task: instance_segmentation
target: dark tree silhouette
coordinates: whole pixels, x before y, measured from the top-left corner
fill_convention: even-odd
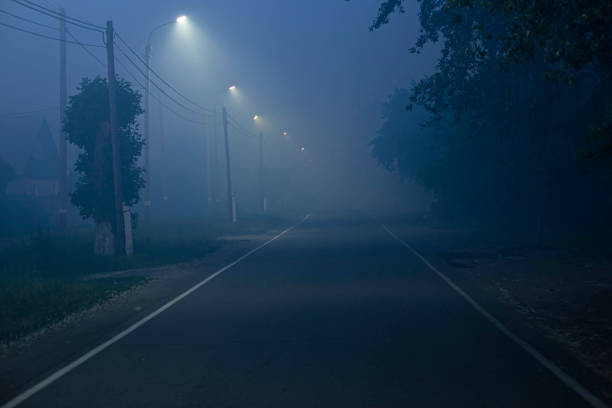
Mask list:
[[[79,175],[74,192],[71,195],[71,202],[78,207],[83,218],[93,218],[96,224],[110,224],[113,230],[115,229],[112,157],[109,122],[108,86],[107,79],[97,77],[92,80],[85,78],[81,81],[78,94],[70,97],[63,126],[69,141],[82,149],[75,164],[75,168]],[[123,200],[125,205],[131,206],[138,202],[140,189],[144,186],[143,169],[136,165],[144,144],[136,119],[143,111],[141,107],[141,95],[132,89],[129,82],[118,78],[116,87],[117,97],[118,129]]]
[[[594,65],[572,74],[571,82],[550,81],[551,65],[545,48],[535,51],[533,57],[520,63],[508,61],[505,42],[499,40],[510,28],[505,14],[493,14],[484,6],[463,7],[461,16],[449,10],[449,1],[422,0],[419,17],[423,32],[413,49],[417,53],[429,42],[441,42],[440,57],[435,72],[416,82],[409,91],[396,91],[382,110],[385,123],[372,143],[372,152],[375,158],[388,169],[418,182],[433,192],[438,200],[435,206],[455,219],[474,217],[502,220],[508,215],[515,217],[512,224],[540,225],[542,217],[561,219],[578,214],[599,214],[609,200],[609,174],[590,175],[577,161],[591,139],[584,157],[611,162],[610,127],[605,119],[609,108],[610,82],[606,72]],[[380,26],[403,1],[387,1],[381,7]],[[600,200],[588,202],[581,198],[597,192]],[[485,36],[480,21],[487,21],[490,34]],[[575,191],[573,197],[567,197],[566,191]],[[590,139],[585,136],[595,127]],[[415,112],[406,112],[406,106]]]
[[[419,0],[421,7],[420,13],[432,16],[430,22],[444,22],[461,23],[467,13],[474,19],[472,28],[475,34],[474,43],[476,51],[485,51],[478,48],[478,42],[493,40],[499,44],[497,57],[506,64],[513,62],[525,63],[531,60],[539,54],[543,54],[553,70],[558,74],[573,72],[589,68],[594,63],[612,76],[612,3],[608,0],[476,0]],[[389,17],[395,12],[404,12],[403,5],[407,0],[386,0],[380,5],[378,14],[370,28],[374,30],[389,22]],[[415,49],[432,40],[438,40],[440,32],[437,24],[423,25],[423,31]],[[499,30],[500,18],[504,21],[503,30]],[[473,13],[480,9],[484,13]]]

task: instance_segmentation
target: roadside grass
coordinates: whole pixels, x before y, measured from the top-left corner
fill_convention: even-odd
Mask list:
[[[144,226],[135,230],[135,255],[130,257],[98,257],[93,255],[93,227],[75,229],[63,235],[41,229],[25,239],[14,240],[0,248],[0,344],[10,342],[63,319],[71,314],[86,310],[146,281],[146,276],[96,279],[84,279],[89,275],[129,269],[144,268],[184,262],[204,257],[226,243],[216,239],[223,235],[239,235],[259,233],[287,225],[287,220],[283,218],[253,215],[244,217],[234,226],[226,222],[185,219],[175,219]]]
[[[0,344],[7,343],[34,332],[51,324],[59,322],[71,314],[86,310],[109,299],[118,294],[146,281],[146,277],[127,277],[118,279],[105,279],[85,281],[63,278],[38,278],[27,280],[2,280],[0,287]]]

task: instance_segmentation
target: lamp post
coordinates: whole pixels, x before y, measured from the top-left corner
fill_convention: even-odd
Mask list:
[[[263,132],[259,132],[259,180],[260,200],[261,210],[264,215],[267,211],[267,199],[265,193],[264,168],[264,166],[263,159],[264,161],[263,152],[264,147],[263,144]],[[253,120],[256,124],[260,119],[259,115],[253,115]]]
[[[151,40],[154,33],[162,28],[175,23],[182,24],[187,21],[187,16],[181,15],[174,20],[163,23],[153,28],[148,35],[147,42],[145,49],[146,72],[145,95],[145,112],[144,127],[145,149],[144,155],[145,175],[145,199],[144,203],[145,209],[145,220],[148,224],[150,221],[150,209],[151,205],[150,188],[150,140],[151,142],[150,132],[150,71],[152,55],[151,54]]]

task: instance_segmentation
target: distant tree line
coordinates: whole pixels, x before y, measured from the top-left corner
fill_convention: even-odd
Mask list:
[[[383,107],[384,124],[372,142],[372,152],[375,158],[390,170],[417,181],[433,192],[437,199],[433,209],[448,216],[476,219],[487,218],[515,222],[517,217],[534,223],[536,219],[595,218],[609,213],[612,154],[611,111],[611,81],[612,3],[607,0],[582,1],[470,0],[419,0],[422,32],[410,52],[420,53],[428,43],[441,43],[441,52],[436,71],[417,82],[408,90],[397,90]],[[394,12],[403,12],[404,0],[387,0],[382,3],[370,29],[377,29],[387,23]]]

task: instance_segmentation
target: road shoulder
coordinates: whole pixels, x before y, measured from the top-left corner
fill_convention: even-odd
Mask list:
[[[603,273],[612,266],[609,261],[595,266],[585,258],[572,253],[530,248],[485,247],[481,244],[461,239],[462,235],[451,231],[404,224],[388,225],[395,233],[412,245],[431,263],[509,329],[557,365],[564,371],[608,403],[612,404],[612,367],[609,307],[612,302],[609,289],[612,282],[609,273]],[[585,274],[585,263],[590,270]]]
[[[147,278],[146,283],[115,296],[108,301],[82,312],[71,315],[62,321],[12,344],[0,356],[0,401],[5,400],[39,381],[62,366],[148,314],[207,276],[241,256],[275,234],[271,232],[247,239],[229,240],[217,251],[201,259],[178,264],[116,272],[110,273],[116,277],[143,276]],[[106,278],[111,274],[91,275],[88,279]]]

